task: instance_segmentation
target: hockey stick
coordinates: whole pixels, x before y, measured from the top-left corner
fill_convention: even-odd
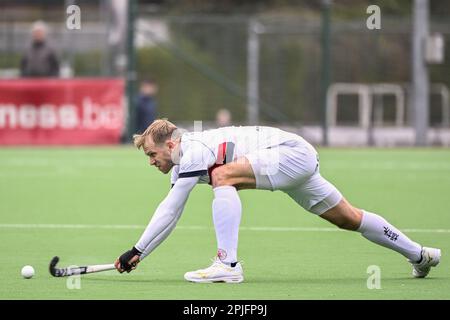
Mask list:
[[[105,271],[112,270],[116,269],[114,264],[93,265],[78,267],[57,268],[56,266],[60,258],[56,256],[51,260],[49,267],[50,274],[55,277],[63,277],[68,276],[85,274]]]

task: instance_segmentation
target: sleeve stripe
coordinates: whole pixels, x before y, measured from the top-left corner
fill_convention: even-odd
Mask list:
[[[183,178],[190,177],[200,176],[207,175],[208,171],[206,170],[197,170],[199,171],[195,171],[179,173],[179,178]]]
[[[226,147],[226,152],[225,154],[224,163],[228,163],[233,161],[234,155],[235,144],[232,142],[227,142]]]

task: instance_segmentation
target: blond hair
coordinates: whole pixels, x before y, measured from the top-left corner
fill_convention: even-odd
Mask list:
[[[150,136],[155,144],[160,144],[164,142],[171,137],[173,133],[177,128],[176,126],[165,118],[159,119],[153,121],[142,134],[134,134],[133,139],[134,145],[139,149],[144,146],[146,136]]]

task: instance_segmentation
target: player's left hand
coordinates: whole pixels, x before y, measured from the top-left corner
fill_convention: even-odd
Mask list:
[[[140,258],[141,252],[139,252],[134,246],[132,249],[127,251],[124,253],[118,258],[116,260],[114,264],[118,272],[122,273],[126,271],[128,273],[137,268],[137,264],[140,262]]]

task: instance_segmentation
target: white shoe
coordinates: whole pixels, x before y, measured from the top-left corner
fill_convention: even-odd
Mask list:
[[[413,267],[412,275],[416,278],[423,278],[427,276],[431,268],[436,266],[440,263],[441,251],[442,250],[434,248],[423,247],[421,253],[422,258],[419,263],[414,263],[410,261]]]
[[[218,257],[215,257],[211,266],[207,268],[185,273],[184,278],[188,281],[199,283],[225,282],[228,283],[241,283],[244,279],[242,265],[238,262],[235,267],[228,266],[227,264],[222,263]]]

